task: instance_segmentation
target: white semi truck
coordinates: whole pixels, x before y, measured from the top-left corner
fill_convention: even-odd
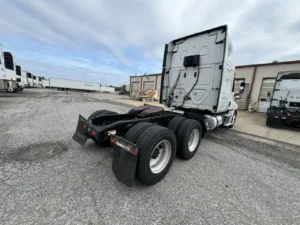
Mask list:
[[[21,75],[21,81],[24,86],[24,87],[28,87],[29,86],[28,81],[27,75],[27,71],[22,70]]]
[[[33,87],[40,87],[39,81],[38,77],[39,79],[39,77],[33,74],[32,75]]]
[[[16,81],[16,85],[17,91],[23,91],[24,85],[22,81],[22,73],[21,66],[17,65],[16,64],[15,69]]]
[[[33,74],[27,71],[27,73],[26,71],[27,77],[28,87],[34,87],[33,76]]]
[[[49,79],[43,79],[42,82],[42,87],[47,88],[51,87],[50,86],[50,84]]]
[[[39,86],[42,87],[42,80],[45,78],[39,77],[38,77]]]
[[[9,92],[17,92],[16,79],[15,68],[14,63],[14,59],[13,55],[9,52],[3,52],[3,47],[0,43],[0,90],[5,90]]]
[[[272,98],[271,99],[270,106],[267,111],[267,118],[266,125],[270,127],[277,128],[283,125],[293,126],[300,127],[300,71],[288,71],[286,72],[279,72],[276,80]]]
[[[80,115],[73,139],[83,146],[89,138],[100,144],[106,144],[110,141],[114,149],[112,168],[117,179],[126,185],[131,186],[136,175],[142,183],[149,185],[159,182],[168,172],[176,155],[187,160],[192,158],[200,148],[200,143],[205,133],[221,126],[231,128],[235,123],[237,115],[237,105],[234,99],[234,81],[235,67],[233,53],[233,46],[228,34],[227,26],[225,25],[174,40],[165,45],[163,64],[160,100],[169,110],[156,106],[146,105],[131,109],[128,113],[120,114],[107,110],[98,110],[91,114],[87,119]]]

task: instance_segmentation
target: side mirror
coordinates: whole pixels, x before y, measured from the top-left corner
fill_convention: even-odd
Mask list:
[[[242,82],[240,85],[239,92],[240,94],[244,93],[245,87],[245,82]]]

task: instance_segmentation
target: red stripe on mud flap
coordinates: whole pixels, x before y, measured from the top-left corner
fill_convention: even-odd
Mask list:
[[[136,156],[138,154],[138,150],[137,146],[134,146],[136,145],[130,143],[130,142],[122,140],[116,136],[112,135],[114,136],[111,136],[110,142],[113,144],[118,146],[124,150],[131,153],[132,154]]]

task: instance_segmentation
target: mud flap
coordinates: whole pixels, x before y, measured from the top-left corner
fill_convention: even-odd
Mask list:
[[[112,166],[112,169],[117,179],[124,184],[130,187],[133,185],[133,181],[135,177],[135,175],[137,164],[137,156],[138,150],[136,145],[112,134],[111,139],[112,146],[114,150]]]
[[[76,131],[73,136],[72,139],[81,145],[84,145],[85,144],[88,137],[86,136],[88,135],[85,135],[84,123],[86,123],[86,121],[80,114],[79,117],[77,128]]]

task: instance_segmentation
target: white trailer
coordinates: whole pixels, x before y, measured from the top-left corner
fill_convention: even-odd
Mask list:
[[[69,89],[78,90],[95,91],[99,91],[100,89],[100,84],[96,83],[81,81],[70,80],[66,79],[58,78],[54,78],[50,77],[49,79],[50,87],[52,88],[56,88],[59,90],[71,90]]]
[[[24,86],[24,87],[28,87],[29,86],[28,81],[27,75],[27,71],[22,70],[21,75],[21,81]]]
[[[14,59],[13,55],[9,52],[3,52],[3,47],[0,43],[0,90],[5,90],[9,92],[15,92],[17,91],[16,86],[16,77],[15,72]]]
[[[115,88],[113,87],[109,87],[100,85],[100,87],[99,91],[105,93],[115,93]]]
[[[49,81],[49,79],[43,79],[42,82],[42,87],[47,88],[51,87],[50,86]]]

